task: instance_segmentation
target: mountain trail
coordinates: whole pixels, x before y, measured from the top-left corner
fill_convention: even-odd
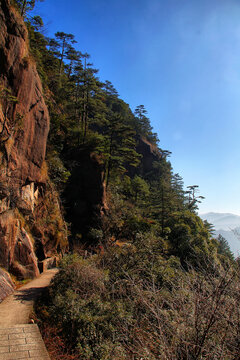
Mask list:
[[[35,300],[37,299],[44,289],[48,287],[52,278],[55,276],[59,269],[50,269],[41,274],[38,278],[36,278],[27,284],[23,286],[16,290],[13,294],[9,296],[0,303],[0,327],[10,327],[14,325],[25,324],[29,323],[31,313],[33,309],[33,305]]]

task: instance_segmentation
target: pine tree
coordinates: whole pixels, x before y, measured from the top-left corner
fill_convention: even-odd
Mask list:
[[[220,234],[219,234],[217,238],[218,246],[218,253],[223,255],[227,257],[228,258],[233,261],[234,260],[234,256],[226,239]]]
[[[21,16],[26,17],[26,16],[28,12],[33,10],[35,6],[36,0],[16,0],[16,2],[19,7]],[[42,2],[45,0],[38,0]]]
[[[140,156],[136,151],[136,142],[134,137],[135,133],[129,125],[125,125],[122,116],[116,113],[111,113],[111,119],[105,133],[106,139],[106,154],[105,175],[107,186],[108,186],[112,170],[116,169],[120,175],[126,172],[126,166],[129,165],[135,167],[139,164],[139,160]]]
[[[144,106],[145,105],[140,105],[136,107],[135,112],[134,111],[136,122],[135,120],[137,134],[141,135],[139,136],[144,136],[148,140],[154,144],[155,144],[159,141],[158,138],[157,134],[152,131],[153,129],[150,123],[150,121],[148,117],[146,116],[147,112]]]
[[[199,191],[199,186],[197,185],[190,185],[192,186],[187,186],[187,187],[189,190],[184,193],[188,196],[187,204],[188,208],[188,209],[194,212],[196,212],[198,209],[198,203],[201,203],[203,199],[205,199],[206,198],[200,195],[198,197],[197,194]]]
[[[73,47],[70,45],[76,43],[76,41],[73,34],[69,34],[62,32],[59,32],[55,33],[55,39],[51,39],[49,42],[49,46],[52,51],[53,51],[54,55],[58,57],[60,61],[59,62],[59,76],[61,76],[62,75],[64,58],[65,59],[66,59],[71,48]]]

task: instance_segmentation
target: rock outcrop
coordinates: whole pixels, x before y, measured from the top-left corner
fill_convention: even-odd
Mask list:
[[[11,294],[14,291],[15,287],[15,286],[12,280],[11,279],[10,275],[4,270],[0,268],[0,302],[7,296]]]
[[[0,83],[3,88],[8,89],[17,100],[16,102],[2,93],[1,137],[5,144],[5,153],[8,163],[8,175],[10,182],[14,182],[18,181],[22,186],[31,182],[41,182],[42,178],[41,169],[45,156],[47,136],[49,129],[49,117],[47,108],[43,98],[42,87],[41,82],[36,69],[36,66],[30,56],[27,41],[27,31],[23,22],[16,10],[10,6],[9,0],[1,0],[0,9]]]
[[[129,176],[132,178],[136,175],[140,175],[140,176],[144,177],[154,170],[154,162],[159,162],[162,156],[157,146],[148,141],[145,137],[137,136],[136,141],[137,145],[136,148],[136,152],[141,155],[140,162],[138,166],[136,167],[131,166],[127,167],[127,171]]]
[[[0,233],[1,243],[0,264],[5,268],[13,273],[19,278],[30,278],[39,275],[38,265],[38,261],[34,251],[34,242],[30,234],[25,230],[24,225],[24,220],[20,220],[18,214],[17,215],[18,210],[9,210],[0,215]]]
[[[49,128],[49,117],[48,110],[43,97],[42,85],[33,60],[29,52],[28,43],[28,33],[24,23],[17,10],[11,5],[9,0],[1,0],[0,5],[0,135],[0,265],[8,270],[20,279],[32,277],[39,275],[38,262],[64,251],[67,246],[66,233],[66,228],[63,221],[57,195],[52,189],[48,178],[47,167],[45,163],[45,156],[47,139]],[[48,214],[48,223],[42,224]],[[51,201],[44,201],[50,197]]]
[[[145,175],[149,172],[153,170],[153,165],[154,161],[158,161],[161,157],[160,151],[158,150],[157,146],[151,143],[146,139],[141,137],[138,139],[136,151],[140,154],[142,155],[140,164],[138,168],[140,172],[141,175],[145,174]]]

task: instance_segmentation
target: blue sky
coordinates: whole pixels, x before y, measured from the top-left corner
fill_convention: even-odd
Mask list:
[[[145,105],[152,124],[160,139],[160,147],[172,151],[171,161],[174,171],[182,175],[185,185],[199,184],[200,194],[206,197],[200,208],[201,213],[210,211],[221,212],[231,212],[240,215],[240,52],[240,0],[88,0],[86,1],[47,0],[37,5],[36,12],[44,19],[46,36],[52,36],[57,30],[75,34],[77,42],[76,47],[83,52],[88,52],[96,68],[100,69],[99,79],[111,81],[123,99],[134,109],[139,104]]]

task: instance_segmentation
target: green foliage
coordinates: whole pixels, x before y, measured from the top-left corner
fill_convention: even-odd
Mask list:
[[[186,187],[190,190],[186,191],[186,193],[188,196],[188,209],[192,210],[190,211],[194,211],[198,210],[198,208],[197,204],[202,202],[202,199],[204,199],[204,197],[200,195],[201,196],[197,196],[199,186],[197,185],[193,185]]]
[[[61,189],[67,181],[71,174],[64,166],[62,161],[60,159],[57,152],[53,151],[51,154],[49,151],[47,159],[49,174],[50,177],[54,183],[58,188],[58,190],[62,190]]]
[[[18,5],[21,16],[26,17],[26,16],[28,12],[33,10],[35,6],[36,0],[15,0],[16,4]],[[38,0],[42,2],[45,0]]]
[[[103,231],[100,229],[92,228],[89,230],[88,237],[90,239],[91,243],[93,243],[98,244],[102,242],[103,238]]]
[[[197,265],[197,263],[202,261],[210,257],[214,258],[216,251],[216,246],[215,248],[215,252],[213,252],[213,244],[210,238],[209,234],[200,218],[192,212],[188,210],[182,212],[175,212],[167,222],[167,224],[171,230],[171,231],[168,237],[170,244],[171,248],[171,252],[180,258],[183,265],[190,263],[193,265]]]
[[[63,63],[64,59],[68,57],[69,53],[72,48],[71,44],[77,43],[74,39],[74,35],[70,34],[67,34],[63,32],[58,32],[56,33],[55,34],[55,39],[50,39],[49,44],[50,48],[54,55],[59,58],[59,78],[60,80],[62,75]]]
[[[11,90],[3,86],[1,86],[0,89],[0,98],[4,103],[5,107],[8,107],[8,104],[11,103],[18,103],[18,99],[14,96],[12,94]]]
[[[205,262],[204,267],[199,264],[197,272],[189,267],[187,273],[182,267],[178,258],[173,256],[166,258],[162,255],[163,243],[152,233],[139,235],[135,245],[117,249],[109,248],[103,256],[94,256],[86,260],[75,255],[66,257],[60,266],[60,270],[52,284],[47,312],[42,312],[44,321],[54,321],[73,349],[78,351],[79,358],[89,360],[116,359],[167,359],[167,353],[169,359],[202,359],[206,353],[212,358],[218,358],[220,353],[225,358],[236,358],[239,354],[238,340],[239,310],[238,304],[239,290],[237,284],[240,270],[235,266],[224,268],[215,265],[214,272],[211,262]]]
[[[138,199],[148,197],[150,193],[149,189],[149,185],[140,177],[136,175],[135,176],[132,181],[131,185],[131,189],[135,200],[137,202]]]
[[[217,240],[217,249],[218,253],[223,255],[232,261],[234,260],[234,256],[226,239],[220,234],[219,234],[216,240]]]
[[[97,268],[93,261],[84,260],[76,256],[72,256],[65,259],[60,266],[60,272],[55,278],[51,291],[52,301],[50,309],[50,315],[55,322],[61,327],[66,338],[77,347],[81,359],[110,359],[121,346],[118,341],[118,337],[116,329],[116,319],[125,315],[122,306],[116,302],[112,302],[106,293],[106,284],[108,280],[107,272]]]
[[[35,28],[34,29],[38,31],[44,26],[42,18],[38,15],[33,17],[32,17],[30,21],[31,21],[31,25]]]
[[[0,104],[2,111],[3,116],[3,120],[2,127],[0,133],[0,143],[4,143],[11,142],[11,139],[15,130],[21,128],[23,124],[23,122],[24,116],[19,113],[16,113],[15,118],[14,118],[12,113],[11,112],[16,104],[18,103],[18,98],[13,95],[11,90],[7,88],[0,84]],[[8,153],[7,149],[6,150]]]
[[[139,160],[141,156],[135,150],[136,146],[136,142],[134,138],[135,133],[132,128],[128,125],[124,124],[124,120],[120,115],[113,112],[111,116],[106,134],[106,172],[105,171],[107,186],[111,175],[113,171],[123,174],[126,172],[126,163],[130,166],[135,167],[139,164]]]
[[[157,144],[159,140],[158,139],[157,134],[152,132],[153,129],[150,123],[149,117],[148,119],[146,116],[147,112],[144,106],[145,105],[138,105],[135,110],[136,122],[135,124],[137,133],[142,136],[146,137],[147,139],[148,140],[154,144]]]

